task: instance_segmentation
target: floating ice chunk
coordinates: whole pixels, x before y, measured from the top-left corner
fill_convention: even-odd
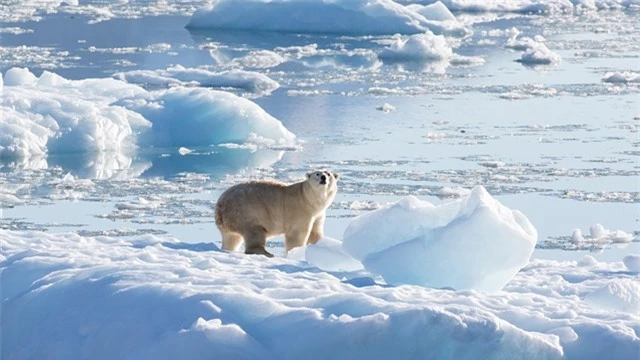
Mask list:
[[[483,187],[478,186],[465,198],[435,206],[428,202],[409,196],[393,204],[360,216],[353,220],[345,230],[343,246],[348,253],[362,262],[367,270],[383,276],[387,282],[394,284],[414,284],[440,288],[445,287],[491,291],[499,290],[528,262],[537,241],[537,231],[524,215],[518,211],[509,209],[490,196]]]
[[[440,1],[435,2],[435,3],[423,6],[424,5],[413,4],[407,5],[408,8],[424,16],[426,19],[438,21],[456,21],[455,17],[447,7]]]
[[[443,35],[438,35],[428,32],[428,33],[412,35],[405,39],[399,38],[388,47],[383,50],[378,56],[382,59],[396,61],[428,61],[447,60],[453,56],[452,48],[448,45]]]
[[[242,67],[259,69],[270,68],[277,66],[288,60],[279,54],[273,51],[267,50],[258,50],[256,51],[251,51],[246,55],[240,58],[233,59],[232,62],[241,65]]]
[[[514,37],[510,37],[504,47],[514,50],[521,51],[525,51],[530,48],[535,47],[537,43],[536,40],[526,36],[524,37],[518,38]],[[516,37],[517,35],[519,33],[516,33]]]
[[[396,107],[390,104],[386,103],[384,103],[384,104],[377,107],[376,108],[376,109],[385,113],[388,113],[392,111],[396,110]]]
[[[153,127],[139,137],[138,144],[142,146],[155,146],[184,147],[217,144],[229,142],[242,143],[246,141],[252,133],[256,133],[281,145],[294,145],[295,136],[284,127],[281,122],[270,115],[254,102],[231,93],[203,88],[194,89],[178,87],[167,90],[157,95],[149,96],[147,101],[126,101],[121,104],[141,114],[153,123]]]
[[[640,74],[634,72],[626,71],[624,72],[607,72],[604,76],[602,80],[604,82],[617,84],[640,83]]]
[[[604,227],[600,224],[595,224],[590,227],[590,237],[593,239],[599,239],[603,238],[608,237],[609,233],[609,231],[604,229]]]
[[[194,150],[187,149],[189,148],[181,147],[178,149],[178,153],[181,155],[186,155],[192,152]]]
[[[558,64],[561,60],[560,56],[552,51],[543,43],[535,42],[523,53],[520,60],[523,64],[534,65],[553,65]]]
[[[49,72],[43,72],[39,79],[26,69],[12,68],[5,75],[5,86],[0,97],[0,110],[3,116],[0,126],[0,157],[22,157],[31,155],[42,156],[48,153],[74,153],[104,151],[120,152],[132,147],[134,140],[134,133],[152,125],[139,114],[112,104],[119,97],[138,96],[146,92],[142,88],[111,79],[91,79],[76,81],[70,81]]]
[[[309,263],[323,270],[330,271],[355,271],[363,269],[362,264],[346,253],[342,247],[342,242],[338,240],[328,237],[322,237],[317,243],[303,247],[294,248],[286,257],[301,260],[305,260]]]
[[[577,244],[578,244],[585,241],[583,240],[585,240],[583,235],[581,229],[577,228],[573,231],[571,238],[572,243]]]
[[[116,209],[121,210],[154,210],[162,206],[162,202],[158,200],[149,200],[144,198],[140,198],[136,201],[128,201],[115,204]]]
[[[121,154],[130,152],[137,146],[205,146],[231,142],[242,143],[250,139],[252,134],[271,142],[274,147],[295,147],[294,136],[278,121],[253,102],[230,93],[201,88],[191,89],[182,87],[151,92],[140,87],[110,78],[102,79],[68,80],[46,71],[38,79],[26,69],[13,69],[6,71],[11,82],[6,83],[0,97],[0,110],[3,116],[0,126],[0,157],[44,156],[55,153],[97,154],[104,151],[113,152],[116,159]]]
[[[268,94],[279,87],[279,84],[265,75],[260,73],[240,70],[233,70],[221,72],[213,72],[205,69],[191,68],[185,68],[180,65],[163,70],[135,70],[113,74],[114,78],[132,83],[145,85],[162,86],[164,87],[187,84],[194,84],[207,87],[228,87],[242,89],[263,95]]]
[[[208,28],[257,31],[274,31],[304,33],[363,34],[393,34],[397,33],[408,34],[422,33],[428,30],[460,36],[467,36],[470,32],[459,25],[446,22],[429,20],[422,15],[409,8],[390,0],[378,0],[374,1],[362,0],[302,1],[278,0],[265,1],[251,0],[220,0],[195,12],[188,23],[188,28]]]
[[[442,187],[442,188],[436,191],[435,193],[438,197],[447,198],[458,198],[462,197],[467,196],[471,193],[471,190],[469,189],[464,188],[460,187]]]
[[[37,77],[26,68],[21,68],[15,67],[6,71],[4,78],[4,85],[9,86],[16,86],[33,85],[37,82]]]
[[[629,271],[637,273],[640,272],[640,255],[631,254],[624,257],[623,260],[624,265],[626,266]]]
[[[640,314],[640,285],[637,280],[629,279],[617,279],[610,282],[604,286],[588,294],[584,299],[593,306],[608,311],[614,311],[625,312],[635,314]]]

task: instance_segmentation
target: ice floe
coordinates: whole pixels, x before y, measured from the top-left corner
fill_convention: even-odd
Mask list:
[[[621,84],[636,83],[640,84],[640,73],[629,71],[622,72],[607,72],[603,77],[602,81],[608,83]]]
[[[427,32],[423,34],[415,34],[404,38],[398,35],[395,40],[378,54],[378,57],[385,62],[390,63],[394,63],[407,64],[415,66],[421,64],[437,72],[443,72],[449,64],[456,65],[476,65],[483,64],[484,60],[480,57],[468,57],[459,55],[454,53],[452,48],[447,42],[444,36]]]
[[[628,275],[622,262],[561,262],[536,259],[522,269],[500,293],[491,294],[473,291],[454,291],[407,285],[396,287],[382,283],[361,270],[326,272],[303,261],[276,257],[272,259],[221,252],[210,243],[191,244],[152,235],[139,235],[132,239],[105,236],[87,237],[69,233],[17,232],[1,230],[0,267],[3,277],[3,355],[9,358],[40,358],[65,359],[78,357],[156,359],[186,357],[205,360],[213,354],[222,359],[331,359],[429,357],[466,359],[491,358],[584,359],[616,358],[633,359],[640,349],[640,340],[635,330],[639,327],[637,275]],[[305,249],[307,261],[331,266],[341,262],[339,241],[326,239]]]
[[[3,90],[0,99],[0,107],[4,118],[0,125],[0,157],[44,156],[48,154],[104,152],[125,153],[136,147],[157,147],[206,146],[227,143],[242,143],[257,137],[264,140],[260,143],[280,147],[295,146],[294,135],[285,128],[280,121],[274,118],[253,102],[228,92],[199,88],[175,87],[170,89],[150,92],[138,86],[113,79],[98,79],[70,80],[46,71],[37,77],[26,69],[12,68],[5,73]]]
[[[166,87],[180,85],[191,85],[220,88],[234,88],[241,89],[248,92],[264,95],[268,94],[279,87],[278,83],[267,76],[263,74],[255,72],[239,70],[232,70],[220,72],[215,72],[204,69],[194,68],[186,68],[178,65],[164,70],[133,70],[125,72],[120,72],[113,75],[114,78],[131,83],[154,87]]]

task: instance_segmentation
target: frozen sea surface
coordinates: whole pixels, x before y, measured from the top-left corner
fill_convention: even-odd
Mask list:
[[[29,241],[41,241],[43,255],[76,244],[95,278],[103,279],[96,291],[111,291],[100,272],[101,257],[78,244],[87,243],[100,249],[117,244],[127,262],[126,269],[116,266],[117,290],[149,280],[136,274],[135,260],[160,264],[147,270],[163,279],[167,259],[183,257],[186,278],[211,285],[223,280],[203,274],[222,263],[246,265],[246,272],[288,273],[272,285],[322,278],[317,286],[336,290],[330,297],[311,307],[315,292],[263,294],[270,284],[249,284],[258,294],[251,300],[281,310],[279,324],[289,324],[288,316],[329,333],[338,322],[344,331],[360,331],[374,323],[390,331],[426,308],[409,297],[439,302],[415,328],[442,321],[463,308],[464,320],[447,330],[467,342],[483,333],[489,343],[505,327],[504,351],[521,345],[541,356],[579,358],[596,353],[586,345],[605,338],[627,358],[638,348],[637,256],[640,252],[640,4],[634,0],[586,1],[450,1],[423,9],[433,1],[398,1],[426,19],[421,24],[435,32],[416,35],[378,32],[338,34],[314,31],[252,31],[249,18],[243,30],[185,27],[205,1],[123,1],[106,4],[99,1],[11,2],[0,6],[0,72],[3,76],[0,132],[0,230],[12,246],[2,248],[0,268],[21,271],[20,256],[31,257],[37,271],[13,283],[18,293],[54,268],[69,270],[59,279],[84,279],[71,262],[48,263],[29,252]],[[506,286],[500,296],[407,286],[394,287],[364,270],[346,273],[319,270],[337,256],[334,243],[307,252],[307,262],[283,258],[272,264],[215,251],[221,240],[213,220],[213,208],[220,193],[236,182],[268,177],[294,182],[312,168],[330,168],[341,173],[339,193],[327,213],[326,235],[342,241],[346,227],[359,215],[378,210],[409,195],[437,204],[463,198],[479,184],[506,207],[523,212],[539,234],[531,261]],[[255,325],[259,317],[233,318],[235,293],[214,295],[221,302],[212,307],[199,301],[213,294],[203,287],[189,304],[202,307],[199,314],[179,312],[190,289],[177,286],[164,298],[154,285],[147,294],[151,302],[162,300],[180,314],[163,320],[190,335],[167,335],[163,346],[177,349],[220,333],[227,343],[248,349],[245,355],[272,353],[275,358],[296,357],[277,341],[265,347],[261,334],[272,329]],[[42,96],[6,73],[13,67],[29,68],[37,80],[45,70],[63,77],[44,75]],[[117,119],[120,139],[102,136],[103,148],[79,134],[97,138]],[[196,116],[198,112],[229,114],[227,120],[212,125]],[[38,284],[61,292],[67,286],[49,277]],[[234,126],[248,108],[254,114],[241,132]],[[284,256],[282,237],[266,243],[274,253]],[[360,300],[350,298],[351,285],[364,289]],[[38,337],[23,343],[12,337],[9,347],[38,343]],[[93,332],[91,323],[75,322],[87,335]],[[109,91],[103,85],[119,80],[120,91]],[[151,358],[161,348],[135,350]],[[81,91],[88,80],[94,84],[95,92]],[[136,292],[121,303],[136,304]],[[39,292],[32,304],[47,303]],[[79,281],[76,292],[93,285]],[[222,106],[230,98],[239,107]],[[2,151],[2,147],[37,151]],[[65,139],[63,146],[51,146],[58,139]],[[138,341],[158,339],[142,334]],[[216,306],[226,315],[215,318]],[[24,305],[16,299],[11,310]]]

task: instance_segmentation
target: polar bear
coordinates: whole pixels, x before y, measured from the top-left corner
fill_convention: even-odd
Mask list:
[[[270,257],[274,256],[265,249],[266,238],[284,234],[286,251],[309,243],[314,245],[324,234],[324,223],[327,209],[334,200],[337,190],[338,174],[330,171],[313,171],[306,174],[306,179],[297,183],[287,184],[276,181],[252,181],[235,185],[223,192],[215,207],[215,222],[222,235],[222,249],[232,251],[236,249],[244,239],[246,254],[261,254]]]

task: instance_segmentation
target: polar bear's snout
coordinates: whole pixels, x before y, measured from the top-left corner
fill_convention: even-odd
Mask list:
[[[320,184],[324,185],[327,184],[326,179],[327,181],[327,176],[323,174],[320,177]]]

